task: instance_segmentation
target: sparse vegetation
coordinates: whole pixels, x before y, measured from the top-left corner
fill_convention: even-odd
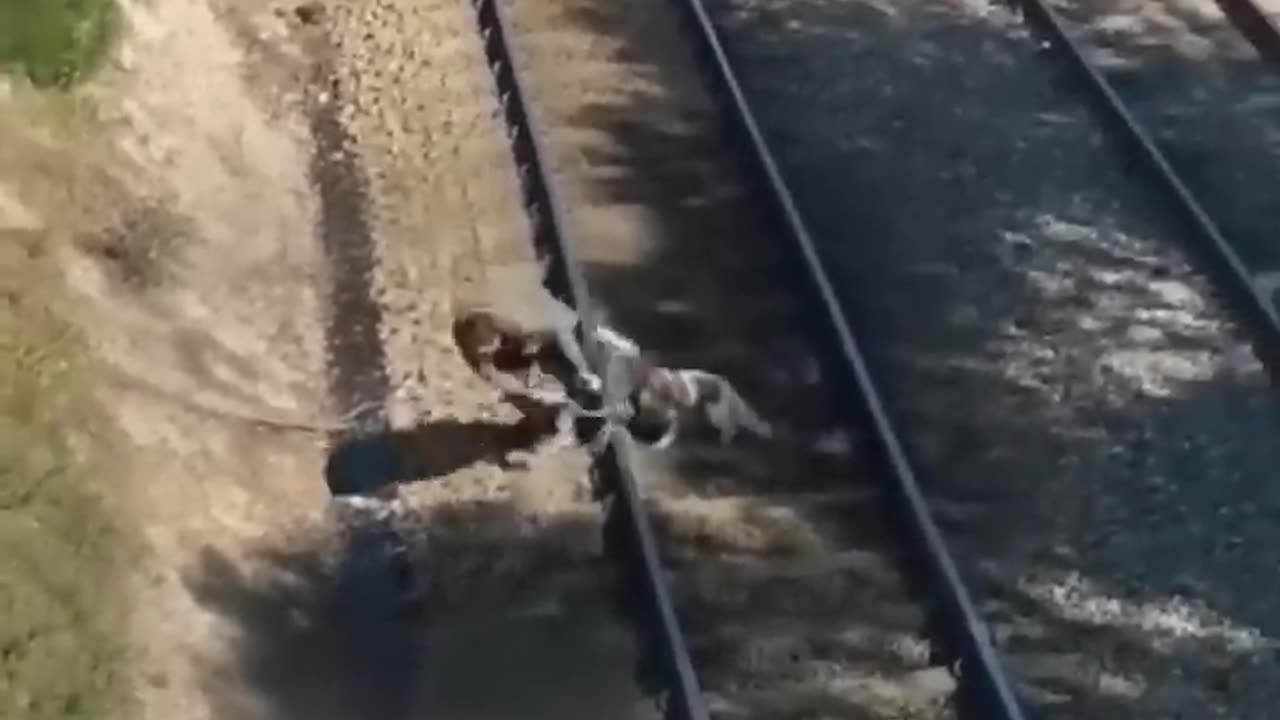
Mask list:
[[[105,719],[116,704],[118,656],[114,635],[120,596],[116,560],[123,535],[117,531],[99,493],[111,465],[98,451],[102,437],[91,394],[92,361],[70,320],[63,283],[52,252],[62,232],[52,232],[50,221],[72,221],[76,212],[67,204],[82,161],[63,138],[72,119],[63,96],[44,99],[24,93],[23,99],[0,100],[0,717],[6,720]]]
[[[126,213],[112,226],[80,235],[75,241],[81,250],[101,260],[113,279],[126,288],[139,292],[162,285],[171,278],[183,250],[195,231],[190,220],[178,214],[164,204],[144,201],[136,208]]]
[[[119,11],[115,0],[0,0],[0,67],[24,75],[37,87],[66,87],[90,73],[105,56],[119,20]]]
[[[49,278],[42,271],[40,238],[9,238],[0,253],[0,718],[102,718],[113,688],[113,649],[104,622],[111,608],[112,529],[98,499],[86,487],[92,476],[86,461],[90,449],[73,445],[71,432],[82,429],[87,410],[85,362],[70,327],[61,321],[48,304]]]

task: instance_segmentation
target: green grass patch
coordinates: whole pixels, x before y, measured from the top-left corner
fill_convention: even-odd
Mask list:
[[[92,407],[88,383],[93,374],[76,334],[55,309],[58,280],[47,268],[42,236],[0,232],[0,717],[9,720],[97,719],[109,717],[116,704],[120,655],[109,626],[118,618],[113,579],[119,538],[100,496],[90,491],[105,468],[93,464]]]
[[[115,0],[0,0],[0,68],[24,75],[37,87],[67,87],[91,73],[106,55],[120,20],[119,10]]]

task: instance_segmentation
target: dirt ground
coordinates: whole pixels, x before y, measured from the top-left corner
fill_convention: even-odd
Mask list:
[[[529,286],[532,255],[513,169],[469,3],[375,0],[324,6],[213,0],[124,1],[124,32],[111,64],[85,94],[91,120],[69,205],[41,207],[61,217],[57,261],[100,369],[97,396],[117,436],[111,458],[123,472],[111,506],[140,542],[128,572],[127,676],[135,703],[121,715],[134,718],[354,717],[379,704],[345,682],[345,665],[374,665],[373,693],[410,692],[422,708],[449,702],[456,712],[495,699],[481,687],[453,693],[438,679],[419,692],[396,671],[403,658],[379,658],[343,625],[350,590],[340,590],[345,532],[325,486],[326,433],[286,426],[328,423],[343,407],[334,397],[334,363],[326,344],[332,289],[345,269],[328,266],[322,235],[354,232],[346,217],[335,231],[332,195],[317,183],[315,107],[335,108],[346,147],[362,163],[347,201],[368,229],[376,263],[369,281],[380,315],[393,445],[411,466],[391,519],[430,593],[434,616],[391,629],[413,640],[414,672],[452,678],[416,638],[473,653],[480,673],[496,654],[517,658],[523,651],[445,638],[447,613],[489,608],[475,622],[522,622],[531,649],[548,645],[572,605],[596,632],[562,651],[580,670],[605,694],[630,687],[631,639],[600,605],[608,574],[596,568],[602,512],[591,501],[584,456],[574,451],[534,458],[530,468],[504,471],[496,466],[516,417],[454,356],[447,330],[454,301]],[[508,671],[514,683],[528,662],[513,660]],[[549,685],[542,681],[517,692],[535,696]]]
[[[120,436],[113,454],[124,471],[117,503],[121,521],[140,536],[141,546],[130,580],[130,675],[137,704],[133,717],[213,718],[206,694],[216,688],[231,695],[243,694],[229,673],[237,627],[200,604],[187,585],[208,553],[224,557],[254,573],[252,558],[260,547],[283,543],[316,522],[325,506],[320,438],[306,433],[283,433],[241,418],[314,418],[324,414],[323,360],[319,351],[323,270],[314,244],[315,204],[308,182],[306,131],[266,74],[254,77],[252,60],[218,15],[225,11],[200,2],[124,3],[127,26],[115,62],[98,87],[99,139],[82,160],[89,174],[77,198],[77,223],[63,251],[63,267],[94,354],[101,362],[100,398]],[[297,54],[278,19],[266,12],[252,20],[281,52]]]

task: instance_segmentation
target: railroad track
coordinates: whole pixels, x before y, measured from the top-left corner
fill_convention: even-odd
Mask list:
[[[522,71],[511,53],[507,40],[509,29],[502,7],[490,0],[479,0],[476,4],[478,29],[484,38],[486,52],[508,126],[521,182],[533,225],[535,249],[555,259],[554,270],[548,279],[550,289],[577,311],[583,330],[583,349],[590,364],[602,379],[607,375],[596,336],[599,321],[573,244],[565,240],[566,215],[546,176],[544,165],[545,147],[527,112],[522,87]],[[639,618],[654,630],[648,638],[652,651],[656,651],[670,680],[669,716],[694,720],[708,717],[702,705],[700,688],[676,617],[673,603],[663,578],[653,529],[643,507],[633,467],[632,448],[626,435],[615,435],[598,466],[600,474],[598,482],[608,487],[616,505],[605,530],[618,545],[614,548],[626,562],[627,578],[644,593]]]
[[[1275,175],[1271,127],[1253,107],[1269,101],[1275,69],[1230,47],[1232,30],[1167,3],[1054,5],[1074,21],[1067,32],[1054,12],[1033,1],[1017,3],[1021,18],[996,5],[934,1],[878,12],[876,3],[753,2],[712,2],[750,96],[761,103],[766,136],[777,139],[801,209],[819,225],[821,252],[845,283],[838,292],[858,313],[916,457],[929,478],[930,501],[953,500],[988,508],[946,533],[971,576],[983,615],[997,631],[1002,656],[1039,717],[1265,716],[1266,611],[1246,578],[1269,561],[1270,532],[1226,507],[1266,490],[1247,476],[1266,472],[1272,453],[1257,446],[1275,433],[1273,387],[1255,361],[1274,364],[1275,335],[1270,232],[1276,217],[1271,193],[1250,190]],[[1197,637],[1219,632],[1240,638],[1237,650],[1130,628],[1157,616],[1186,613]],[[1127,103],[1139,88],[1147,90],[1147,112],[1182,116],[1154,134]],[[1207,359],[1198,380],[1143,362],[1197,364]],[[1202,87],[1244,75],[1253,95]],[[1200,119],[1247,115],[1252,121],[1201,126],[1199,138],[1188,132]],[[1152,39],[1168,28],[1170,45],[1195,48],[1194,60]],[[1205,518],[1214,507],[1237,518],[1230,523]],[[1133,53],[1116,52],[1116,36],[1131,40]],[[1071,83],[1056,83],[1053,71],[1066,67]]]
[[[1272,367],[1273,375],[1280,360],[1280,309],[1275,278],[1280,265],[1280,257],[1268,250],[1248,258],[1239,239],[1224,230],[1224,221],[1209,211],[1202,195],[1176,168],[1167,151],[1103,72],[1088,59],[1086,49],[1047,0],[1020,0],[1016,4],[1031,25],[1071,68],[1115,134],[1147,169],[1152,185],[1158,187],[1199,241],[1201,254],[1210,262],[1223,290],[1253,327],[1258,336],[1258,352]],[[1261,52],[1274,52],[1280,45],[1276,29],[1266,13],[1251,0],[1235,0],[1222,6],[1253,36]]]
[[[1267,12],[1254,0],[1220,0],[1219,4],[1225,14],[1239,30],[1255,47],[1260,54],[1273,63],[1280,62],[1280,26],[1277,21],[1276,14]]]
[[[636,579],[647,595],[675,717],[748,717],[830,712],[911,713],[911,717],[942,716],[955,710],[947,667],[960,668],[964,700],[985,717],[1023,718],[967,591],[924,502],[898,438],[816,253],[700,4],[689,4],[691,35],[642,9],[623,12],[617,26],[643,27],[657,52],[677,63],[695,60],[670,44],[688,37],[703,45],[707,67],[728,92],[728,102],[693,123],[693,139],[712,149],[697,149],[688,138],[639,139],[620,166],[637,176],[601,196],[591,171],[562,173],[578,215],[572,218],[547,168],[548,156],[586,150],[553,132],[533,119],[526,98],[549,105],[543,116],[563,121],[555,92],[528,91],[529,77],[575,76],[575,64],[596,61],[591,51],[549,50],[530,40],[529,61],[512,50],[513,23],[532,33],[572,18],[526,17],[492,2],[479,2],[478,16],[531,208],[544,251],[558,259],[554,288],[595,326],[597,311],[589,286],[595,285],[618,326],[669,362],[737,370],[739,379],[760,364],[788,354],[800,363],[772,382],[754,383],[778,411],[791,404],[789,422],[803,425],[816,443],[821,428],[837,434],[854,421],[867,426],[879,470],[851,461],[847,445],[833,462],[816,447],[797,446],[728,458],[710,448],[684,450],[675,461],[639,456],[628,440],[617,439],[604,463],[621,510]],[[913,556],[904,556],[867,481],[870,471],[889,478],[893,512],[910,528]],[[699,214],[680,218],[678,206],[706,190],[688,182],[689,165],[698,165],[702,180],[725,194]],[[911,593],[900,566],[913,558],[928,569],[910,580],[925,584],[942,602],[931,608]],[[790,251],[797,279],[808,277],[813,305],[795,302],[796,283],[778,282],[776,271]],[[634,263],[634,242],[665,244],[633,279],[622,279],[617,264]],[[755,212],[745,203],[752,194],[734,174],[754,171],[775,215]],[[716,111],[742,134],[740,163],[725,162],[732,147],[718,143]],[[619,205],[644,202],[655,217],[610,228]],[[599,89],[609,67],[584,69],[583,90]],[[692,101],[667,99],[675,113],[698,114],[698,93]],[[782,247],[750,226],[757,221],[774,222]],[[717,228],[716,237],[693,242],[702,222]],[[644,505],[654,510],[662,532],[655,538]],[[844,401],[822,397],[837,386],[848,389]],[[706,701],[695,666],[711,677]],[[672,337],[667,322],[688,328],[688,334]],[[735,535],[765,534],[766,540],[745,543]],[[946,651],[924,639],[930,632],[946,642]],[[851,636],[844,642],[830,638],[833,627]],[[902,650],[905,637],[916,641],[915,653]],[[730,304],[750,312],[734,321]],[[797,595],[800,601],[778,602],[778,594]],[[760,668],[740,658],[761,655]],[[816,375],[801,392],[806,369]]]
[[[975,598],[937,521],[913,469],[912,444],[898,429],[837,292],[825,250],[809,230],[708,12],[699,0],[676,0],[683,24],[664,7],[606,8],[581,0],[536,6],[479,0],[474,14],[506,125],[536,251],[555,258],[551,290],[581,311],[588,330],[605,317],[668,363],[722,370],[806,443],[721,450],[695,440],[659,455],[617,437],[595,470],[597,484],[607,490],[607,553],[621,562],[622,587],[646,663],[654,663],[669,718],[834,716],[1027,718],[983,618],[993,612],[985,595]],[[1246,263],[1192,191],[1044,5],[1024,0],[1027,17],[1051,36],[1198,236],[1222,282],[1258,334],[1265,356],[1280,346],[1280,325],[1257,268]]]

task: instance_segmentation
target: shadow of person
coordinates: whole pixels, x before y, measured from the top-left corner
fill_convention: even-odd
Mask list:
[[[426,421],[412,428],[341,439],[332,448],[325,469],[326,481],[333,495],[377,495],[400,484],[435,479],[481,462],[488,462],[505,469],[513,464],[511,455],[517,451],[530,449],[555,429],[551,408],[521,408],[525,416],[515,424],[447,419]]]
[[[242,562],[211,548],[204,549],[196,566],[184,574],[184,585],[200,605],[232,617],[244,632],[237,644],[235,673],[249,682],[250,693],[241,691],[223,672],[209,673],[204,685],[220,717],[255,715],[264,700],[273,711],[269,717],[305,717],[320,720],[348,720],[361,717],[405,717],[414,692],[415,658],[421,653],[413,633],[405,632],[407,627],[367,598],[379,589],[353,583],[349,566],[363,563],[358,547],[331,547],[326,540],[311,539],[315,542],[262,551],[251,556],[254,563],[266,573],[250,572]]]

